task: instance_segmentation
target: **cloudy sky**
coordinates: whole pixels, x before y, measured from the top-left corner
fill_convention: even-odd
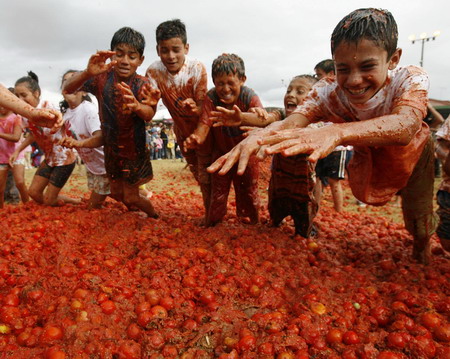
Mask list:
[[[138,71],[142,75],[150,63],[157,60],[155,36],[155,30],[158,24],[168,19],[179,18],[186,24],[190,46],[190,56],[204,62],[209,72],[213,60],[222,53],[231,52],[240,55],[246,63],[247,84],[257,92],[266,106],[281,105],[286,85],[293,76],[313,72],[314,65],[321,60],[331,57],[329,39],[334,28],[340,19],[353,10],[363,7],[376,7],[388,9],[395,16],[399,29],[399,45],[403,50],[401,65],[419,64],[421,56],[421,42],[412,43],[407,38],[414,33],[418,38],[423,31],[430,35],[438,29],[442,34],[434,41],[424,42],[424,67],[429,73],[431,81],[430,97],[450,101],[450,23],[448,19],[450,4],[449,0],[371,0],[308,0],[132,0],[0,0],[0,83],[11,87],[16,80],[32,69],[39,77],[44,96],[53,101],[59,100],[59,90],[61,75],[68,69],[84,69],[90,55],[99,50],[108,50],[112,34],[121,27],[130,26],[143,33],[146,39],[145,61]]]

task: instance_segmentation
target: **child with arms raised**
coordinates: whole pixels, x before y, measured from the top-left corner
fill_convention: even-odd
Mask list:
[[[72,94],[64,93],[64,100],[60,104],[61,112],[63,113],[64,125],[69,136],[63,138],[60,143],[63,147],[76,148],[86,167],[87,183],[91,192],[88,204],[88,208],[100,208],[105,199],[110,193],[109,179],[106,173],[104,162],[103,140],[97,106],[93,104],[89,96],[84,91],[78,91]],[[78,71],[72,70],[68,70],[63,76],[62,84],[74,75]]]
[[[197,143],[203,143],[204,139],[213,123],[211,119],[213,112],[220,108],[233,113],[246,113],[252,108],[263,108],[259,98],[253,90],[244,86],[246,79],[244,62],[240,57],[234,54],[223,54],[214,60],[212,67],[212,76],[215,87],[208,91],[205,101],[200,125],[201,131],[191,135],[187,142],[189,146],[193,146]],[[208,217],[209,221],[208,225],[213,225],[221,221],[226,213],[228,196],[232,182],[235,190],[237,215],[240,220],[254,224],[259,221],[258,208],[259,204],[258,187],[258,162],[251,160],[245,172],[237,176],[236,167],[224,176],[213,174],[212,179],[212,185],[211,200]],[[226,153],[243,139],[244,131],[236,127],[220,126],[211,128],[213,161]]]
[[[29,122],[28,125],[31,132],[26,138],[15,150],[9,159],[12,166],[21,151],[35,141],[43,151],[45,155],[45,159],[36,171],[28,191],[31,198],[37,202],[48,205],[57,205],[63,202],[67,203],[78,204],[80,200],[71,198],[60,194],[61,190],[69,178],[75,166],[75,153],[70,149],[64,148],[58,144],[63,135],[64,128],[60,127],[56,132],[48,128],[37,126],[34,122]],[[16,81],[14,92],[19,98],[35,108],[44,108],[49,107],[48,102],[40,99],[41,91],[36,74],[30,71],[28,76],[23,77]]]
[[[157,104],[156,93],[150,89],[148,79],[135,73],[144,60],[143,52],[145,47],[145,40],[141,33],[126,26],[118,30],[114,35],[111,42],[111,51],[99,51],[91,56],[86,70],[76,73],[65,81],[63,85],[63,93],[73,93],[79,90],[89,92],[95,95],[99,102],[101,126],[104,143],[105,167],[110,180],[111,196],[117,200],[122,202],[128,207],[136,207],[144,212],[150,217],[158,217],[149,199],[139,194],[139,186],[151,180],[153,176],[150,154],[146,144],[146,135],[145,124],[153,118]],[[112,60],[107,63],[108,58]]]
[[[157,52],[160,59],[149,66],[146,73],[150,80],[152,85],[160,90],[162,101],[170,113],[174,122],[173,130],[182,153],[189,167],[200,187],[206,213],[209,206],[211,189],[210,184],[210,176],[206,169],[211,162],[210,143],[209,137],[205,136],[202,145],[188,147],[183,142],[197,129],[204,99],[207,91],[207,74],[205,66],[197,60],[188,57],[189,47],[185,25],[178,19],[162,22],[156,29]]]
[[[367,204],[384,205],[399,191],[402,198],[402,208],[406,227],[413,237],[413,257],[423,263],[428,263],[430,259],[430,237],[436,227],[433,212],[433,185],[434,181],[433,154],[433,144],[428,126],[422,121],[427,112],[428,75],[420,68],[413,66],[397,68],[402,52],[397,46],[397,25],[392,15],[386,10],[369,8],[356,10],[340,21],[332,34],[331,48],[336,67],[336,82],[319,82],[303,104],[284,121],[273,123],[263,130],[256,132],[211,166],[208,170],[225,173],[239,160],[239,173],[243,172],[250,156],[262,150],[261,146],[271,146],[264,151],[270,154],[280,152],[287,156],[303,153],[309,154],[309,161],[315,162],[329,154],[337,145],[354,145],[354,156],[349,167],[349,183],[356,198]],[[321,120],[332,121],[332,125],[314,129],[305,128],[309,123]]]

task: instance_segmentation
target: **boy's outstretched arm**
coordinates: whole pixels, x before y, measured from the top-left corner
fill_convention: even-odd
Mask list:
[[[219,171],[218,174],[225,174],[238,162],[238,167],[237,174],[242,175],[245,171],[249,160],[251,156],[256,155],[263,159],[265,146],[262,146],[260,142],[265,137],[278,131],[290,129],[306,127],[310,122],[306,117],[300,114],[294,113],[282,121],[273,122],[267,127],[250,131],[247,137],[236,145],[233,149],[226,154],[222,156],[209,166],[207,170],[211,173]]]
[[[200,145],[204,143],[210,130],[210,127],[206,124],[202,122],[199,122],[196,129],[194,131],[184,142],[184,148],[185,150],[194,149],[198,147]]]
[[[105,72],[112,68],[118,61],[110,61],[109,63],[105,62],[116,53],[113,51],[98,51],[97,53],[91,56],[88,63],[87,68],[83,71],[76,73],[65,81],[64,80],[62,92],[65,93],[71,93],[75,92],[90,78],[94,76]]]
[[[229,110],[223,107],[219,106],[216,107],[216,110],[211,112],[210,120],[213,121],[213,127],[224,126],[247,126],[264,127],[276,120],[275,114],[270,114],[262,108],[253,108],[248,112],[242,112],[238,106],[234,104],[233,109]]]
[[[422,113],[413,107],[405,106],[394,108],[391,114],[368,120],[346,123],[339,123],[315,129],[292,129],[281,131],[260,139],[259,143],[262,145],[271,145],[266,150],[267,154],[281,153],[286,156],[291,156],[303,153],[310,154],[309,161],[314,162],[326,156],[338,145],[373,146],[407,145],[411,140],[422,125]]]
[[[62,138],[59,142],[59,145],[61,145],[68,148],[95,148],[99,147],[103,145],[103,138],[102,133],[100,130],[93,132],[92,137],[82,140],[76,140],[75,138],[71,137],[66,137]]]
[[[61,113],[58,111],[50,109],[37,109],[33,107],[27,103],[17,97],[6,88],[0,84],[0,106],[7,108],[15,113],[23,116],[36,125],[44,127],[52,128],[52,132],[54,132],[62,126],[63,122]]]

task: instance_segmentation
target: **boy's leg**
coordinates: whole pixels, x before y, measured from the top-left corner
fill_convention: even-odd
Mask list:
[[[139,184],[131,185],[124,181],[123,182],[123,198],[124,204],[128,207],[134,206],[146,213],[150,218],[159,218],[151,202],[147,197],[143,196],[139,193]]]
[[[436,230],[436,232],[440,240],[441,245],[446,251],[450,252],[450,193],[446,191],[439,190],[437,194],[437,202],[439,206],[437,213],[439,216],[439,224]]]
[[[340,179],[335,179],[330,177],[328,180],[329,180],[334,206],[335,211],[338,212],[342,212],[343,210],[343,192],[341,183]]]
[[[205,225],[208,226],[214,225],[222,220],[226,214],[227,210],[227,202],[232,180],[236,170],[232,168],[227,174],[223,175],[219,175],[215,173],[211,175],[211,195],[210,206],[206,218]]]
[[[400,193],[402,200],[402,210],[406,228],[413,236],[413,257],[423,264],[429,263],[431,253],[429,240],[436,227],[437,221],[433,211],[434,181],[434,146],[431,137],[424,148],[421,156],[405,188],[402,189]]]
[[[249,218],[251,224],[256,224],[259,220],[259,197],[258,190],[259,164],[255,159],[251,159],[244,174],[240,176],[236,174],[233,177],[233,182],[236,199],[236,210],[238,218]]]

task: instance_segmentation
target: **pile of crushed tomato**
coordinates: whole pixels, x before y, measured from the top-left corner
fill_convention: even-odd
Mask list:
[[[433,237],[433,263],[425,267],[411,260],[412,240],[402,225],[380,216],[346,212],[338,215],[328,206],[323,206],[317,219],[320,234],[312,240],[293,235],[293,225],[288,221],[278,229],[267,226],[267,212],[263,211],[263,223],[255,226],[238,223],[232,202],[225,221],[213,228],[201,228],[202,202],[199,193],[177,190],[177,183],[151,198],[162,217],[157,220],[145,218],[138,212],[129,212],[120,204],[110,200],[103,209],[89,211],[82,206],[45,207],[34,204],[7,207],[1,212],[0,247],[0,358],[74,358],[184,358],[450,358],[450,261]]]

